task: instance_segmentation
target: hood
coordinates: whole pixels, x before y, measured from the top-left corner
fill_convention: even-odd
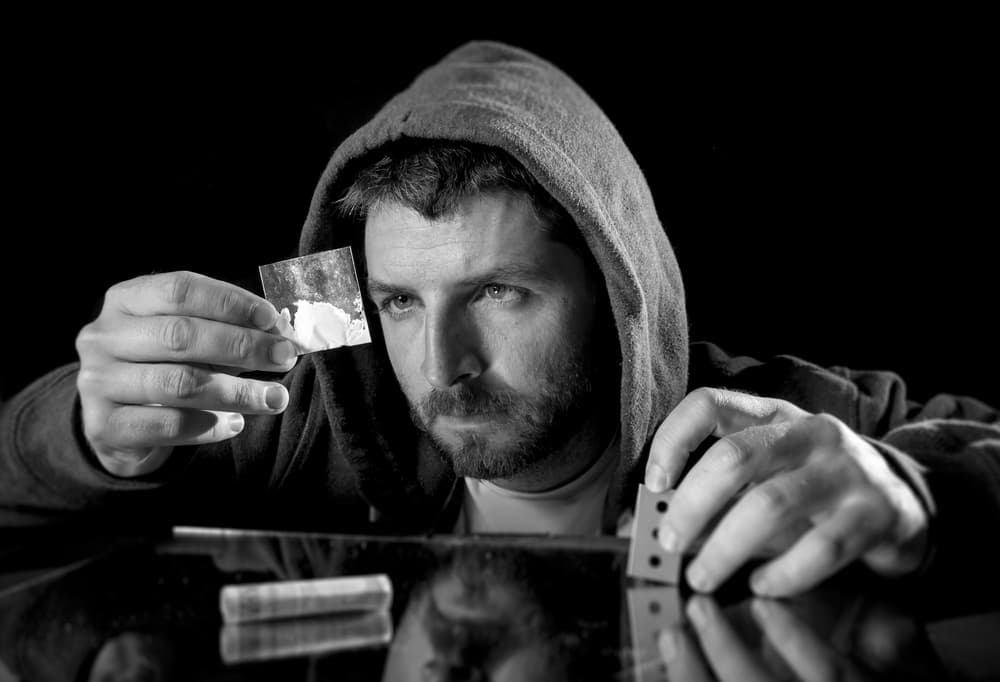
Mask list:
[[[684,394],[687,384],[688,340],[683,287],[677,261],[656,212],[648,184],[620,134],[594,101],[568,76],[552,64],[524,50],[495,42],[473,42],[463,45],[420,74],[408,88],[388,102],[372,120],[349,137],[334,152],[317,186],[300,240],[301,255],[353,243],[353,229],[339,216],[336,202],[352,177],[352,164],[387,143],[406,137],[465,141],[500,147],[520,161],[576,221],[604,276],[617,326],[623,361],[621,391],[622,472],[634,473],[658,425]]]

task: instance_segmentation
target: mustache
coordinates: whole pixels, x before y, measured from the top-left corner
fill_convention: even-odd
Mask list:
[[[518,395],[509,391],[489,391],[467,385],[461,385],[453,389],[448,390],[434,389],[421,399],[416,408],[419,417],[426,423],[441,415],[456,416],[496,415],[510,412],[519,402]]]

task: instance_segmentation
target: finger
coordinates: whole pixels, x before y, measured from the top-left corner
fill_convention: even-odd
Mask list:
[[[755,593],[762,596],[777,597],[793,595],[811,588],[857,558],[887,533],[891,524],[889,517],[883,510],[865,500],[856,500],[841,505],[832,515],[821,521],[794,544],[785,554],[757,569],[751,577],[751,587]]]
[[[151,473],[162,467],[169,458],[173,451],[173,447],[167,446],[127,450],[120,449],[107,452],[100,449],[94,448],[95,454],[105,470],[118,477],[125,478],[131,478]]]
[[[880,545],[874,547],[864,558],[869,567],[882,575],[900,575],[916,570],[925,554],[928,522],[927,514],[912,488],[894,473],[884,457],[868,442],[852,431],[843,422],[828,414],[819,414],[805,419],[781,442],[780,447],[794,448],[807,439],[813,442],[813,456],[817,459],[835,459],[843,464],[844,472],[850,472],[851,486],[859,496],[865,496],[893,519],[893,526]]]
[[[701,591],[711,591],[717,588],[748,560],[760,554],[772,538],[789,527],[835,503],[841,488],[841,479],[835,466],[829,460],[802,467],[775,476],[753,487],[724,515],[687,568],[686,577],[692,588]]]
[[[751,427],[726,436],[712,445],[692,468],[677,488],[667,511],[662,518],[658,534],[661,545],[668,551],[679,552],[686,551],[720,511],[729,503],[746,484],[759,479],[761,475],[782,465],[781,461],[769,459],[772,446],[788,428],[787,423],[764,427]]]
[[[200,367],[182,364],[160,363],[156,364],[116,363],[99,373],[83,370],[79,381],[83,391],[96,390],[107,399],[120,404],[143,405],[159,405],[211,411],[237,412],[245,414],[267,414],[281,412],[288,404],[288,390],[280,383],[238,378],[224,373],[212,372]],[[99,387],[91,388],[97,382]]]
[[[171,407],[123,406],[110,409],[101,429],[89,440],[104,451],[113,450],[146,449],[154,447],[212,443],[232,438],[243,430],[244,420],[242,414],[185,409]]]
[[[216,373],[226,374],[230,376],[240,376],[246,374],[253,374],[259,370],[248,369],[236,367],[230,367],[205,363],[192,363],[192,365],[203,368]],[[287,372],[294,368],[297,363],[299,355],[292,359],[289,365],[282,369],[281,372]]]
[[[852,623],[851,651],[857,651],[855,658],[868,668],[875,671],[888,671],[899,667],[899,662],[905,660],[909,662],[908,667],[912,669],[924,666],[928,663],[926,652],[923,629],[914,616],[903,612],[899,606],[886,602],[869,605],[859,623]],[[924,668],[924,673],[928,672],[931,668]]]
[[[645,484],[655,492],[660,492],[676,484],[690,454],[710,435],[721,437],[752,426],[759,426],[788,420],[808,413],[786,401],[758,397],[721,389],[699,388],[687,395],[671,412],[657,430],[652,441],[646,469]]]
[[[130,362],[173,362],[218,365],[249,370],[288,371],[297,358],[293,343],[278,336],[229,324],[190,317],[157,316],[131,319],[105,334],[103,345],[113,357]]]
[[[716,676],[722,681],[737,680],[771,680],[770,676],[757,658],[751,653],[746,644],[738,635],[712,598],[696,595],[690,599],[686,612],[698,637],[703,652]]]
[[[265,299],[232,284],[190,272],[173,272],[140,277],[119,284],[108,290],[105,303],[124,313],[135,316],[149,316],[160,315],[196,317],[265,330],[269,330],[277,324],[278,314],[274,306]]]
[[[797,678],[805,682],[848,679],[858,679],[853,670],[845,667],[843,658],[815,634],[810,627],[801,621],[787,608],[778,602],[765,599],[754,599],[750,608],[754,617],[771,646],[795,674]]]
[[[697,645],[683,628],[670,628],[661,632],[657,643],[661,659],[666,667],[668,680],[681,680],[695,682],[713,682],[715,677],[710,673],[708,664]]]

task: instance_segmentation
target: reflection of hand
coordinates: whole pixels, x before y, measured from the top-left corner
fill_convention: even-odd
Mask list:
[[[926,543],[927,516],[914,493],[892,470],[873,446],[831,415],[812,415],[787,402],[716,389],[698,389],[687,396],[664,421],[655,435],[646,471],[646,485],[659,492],[676,482],[691,452],[709,435],[719,436],[681,482],[659,530],[660,542],[670,551],[686,551],[735,497],[743,496],[723,515],[686,571],[689,583],[701,592],[714,590],[737,569],[781,537],[785,551],[755,572],[751,581],[755,593],[779,597],[808,589],[858,557],[882,574],[901,574],[917,569]]]
[[[668,679],[690,680],[753,681],[792,679],[801,680],[875,680],[883,673],[910,680],[934,679],[936,669],[929,661],[900,655],[916,637],[917,630],[908,619],[900,619],[895,611],[877,608],[868,610],[862,621],[847,623],[852,642],[877,637],[880,641],[878,651],[846,643],[851,657],[838,650],[826,634],[816,630],[804,612],[797,612],[796,605],[758,598],[748,603],[757,632],[741,633],[737,627],[738,613],[729,618],[709,596],[694,595],[686,608],[692,630],[675,629],[663,632],[659,642],[661,655],[668,670]],[[761,644],[755,649],[752,643],[759,640]]]
[[[240,373],[253,370],[288,371],[297,360],[291,345],[270,331],[279,316],[268,301],[233,285],[191,273],[167,273],[138,278],[110,287],[100,316],[80,331],[76,343],[80,361],[78,383],[85,435],[102,465],[116,475],[128,477],[151,473],[163,465],[175,445],[221,441],[233,437],[243,429],[243,414],[273,414],[282,411],[287,403],[287,391],[280,384],[237,378]]]
[[[226,572],[255,571],[272,572],[277,580],[297,580],[338,575],[343,571],[343,552],[341,546],[316,538],[291,536],[287,537],[243,537],[221,541],[213,556],[214,562],[219,569]]]

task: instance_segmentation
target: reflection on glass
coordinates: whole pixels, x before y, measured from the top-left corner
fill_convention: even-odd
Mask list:
[[[753,669],[761,679],[795,679],[830,672],[860,679],[936,679],[941,670],[923,625],[897,600],[880,600],[865,583],[845,580],[792,600],[762,603],[739,595],[689,598],[686,592],[632,583],[624,577],[625,545],[601,547],[511,538],[388,538],[259,534],[253,537],[201,538],[156,545],[131,546],[75,570],[0,593],[0,662],[15,679],[54,680],[179,679],[238,679],[264,665],[267,679],[339,679],[347,669],[358,679],[439,681],[461,679],[592,680],[715,679],[743,679]],[[390,575],[394,597],[388,611],[340,618],[327,616],[224,627],[218,601],[223,585],[381,573]]]
[[[367,613],[343,614],[332,616],[255,622],[238,624],[225,624],[220,631],[219,639],[220,657],[224,663],[230,664],[326,654],[386,645],[392,638],[392,621],[387,611],[376,611]]]
[[[417,680],[428,682],[451,680],[570,680],[607,679],[618,664],[619,644],[617,637],[609,638],[609,624],[618,635],[613,613],[604,612],[605,624],[588,614],[589,606],[605,601],[604,597],[592,598],[601,592],[617,593],[618,585],[587,584],[585,571],[580,571],[563,561],[507,552],[458,550],[449,561],[411,592],[410,602],[402,616],[386,662],[383,680]]]

